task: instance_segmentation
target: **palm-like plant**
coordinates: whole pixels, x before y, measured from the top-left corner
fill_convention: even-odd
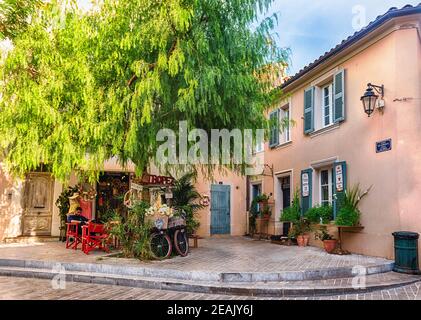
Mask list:
[[[204,207],[204,206],[197,202],[201,197],[201,196],[197,191],[194,185],[197,176],[195,172],[188,172],[181,177],[175,181],[174,187],[172,191],[173,193],[172,206],[179,212],[184,212],[186,217],[186,221],[187,229],[190,234],[194,233],[200,225],[199,221],[195,217],[196,212]]]
[[[340,209],[336,221],[336,225],[351,226],[355,226],[358,224],[361,213],[358,207],[361,200],[368,194],[372,187],[371,185],[366,191],[362,191],[359,184],[357,184],[345,191],[343,196],[340,200]]]

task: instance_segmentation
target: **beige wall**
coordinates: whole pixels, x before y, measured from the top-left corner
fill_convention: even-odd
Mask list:
[[[199,174],[196,185],[197,191],[202,195],[206,195],[211,196],[211,185],[221,183],[230,186],[231,224],[230,225],[231,235],[236,236],[244,235],[246,233],[247,225],[246,198],[246,178],[237,175],[231,172],[227,171],[225,172],[214,172],[213,180],[206,178],[203,174]],[[199,217],[200,225],[199,229],[197,233],[201,236],[210,236],[211,214],[211,204],[200,211],[198,217]]]
[[[21,219],[23,211],[22,204],[23,186],[23,182],[19,180],[15,180],[10,176],[7,173],[2,163],[0,161],[0,241],[8,237],[15,237],[21,235],[22,231]]]
[[[421,232],[421,212],[419,208],[419,200],[421,193],[421,107],[420,103],[421,69],[421,48],[419,34],[416,28],[397,30],[395,25],[371,43],[366,43],[367,48],[358,53],[354,51],[335,63],[328,66],[291,92],[291,106],[292,118],[298,123],[292,130],[292,145],[270,151],[266,144],[265,161],[274,165],[274,173],[292,169],[294,186],[299,187],[301,170],[309,168],[317,162],[330,158],[347,162],[347,170],[348,186],[359,183],[363,189],[373,185],[373,189],[360,205],[362,213],[361,224],[366,228],[360,233],[344,234],[344,248],[357,253],[393,258],[393,241],[392,232],[402,230]],[[310,136],[303,135],[303,120],[304,90],[316,79],[333,70],[345,69],[346,75],[346,120],[337,127],[333,127],[330,131]],[[360,100],[368,82],[376,84],[384,84],[386,108],[383,115],[377,112],[369,118],[364,112]],[[392,138],[393,150],[388,152],[375,154],[375,142]],[[274,193],[274,177],[264,177],[264,193]],[[406,101],[393,101],[404,97],[413,98]],[[317,182],[313,180],[313,191]],[[313,203],[318,203],[317,199],[313,199]]]

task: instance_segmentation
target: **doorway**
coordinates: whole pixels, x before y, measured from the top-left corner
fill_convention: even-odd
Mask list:
[[[230,234],[231,215],[230,204],[230,186],[226,185],[211,185],[211,210],[210,208],[211,215],[210,235],[226,234]]]
[[[28,174],[25,182],[24,201],[23,228],[23,235],[28,236],[51,236],[52,210],[54,181],[49,173],[34,172]]]

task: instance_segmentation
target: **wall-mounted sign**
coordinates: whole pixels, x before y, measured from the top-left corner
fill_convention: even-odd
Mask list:
[[[132,178],[132,183],[134,183],[140,185],[158,185],[169,186],[173,185],[175,179],[171,177],[164,176],[160,176],[147,174],[146,173],[140,178]]]
[[[392,139],[386,139],[388,140],[379,141],[381,142],[376,142],[376,153],[380,153],[392,150]]]
[[[302,176],[302,196],[304,197],[308,197],[309,195],[309,174],[307,173],[303,173]]]
[[[342,165],[340,164],[335,166],[336,188],[337,191],[339,192],[343,191],[344,188],[343,183],[343,172]]]

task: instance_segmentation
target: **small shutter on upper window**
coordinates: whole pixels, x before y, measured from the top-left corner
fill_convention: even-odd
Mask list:
[[[308,134],[314,131],[314,87],[312,87],[304,91],[304,134]]]
[[[346,71],[342,70],[341,71],[337,73],[334,75],[333,92],[333,118],[335,123],[345,120],[345,72]]]
[[[275,110],[277,111],[273,111],[270,115],[270,134],[269,147],[274,147],[278,145],[279,143],[279,110]]]

